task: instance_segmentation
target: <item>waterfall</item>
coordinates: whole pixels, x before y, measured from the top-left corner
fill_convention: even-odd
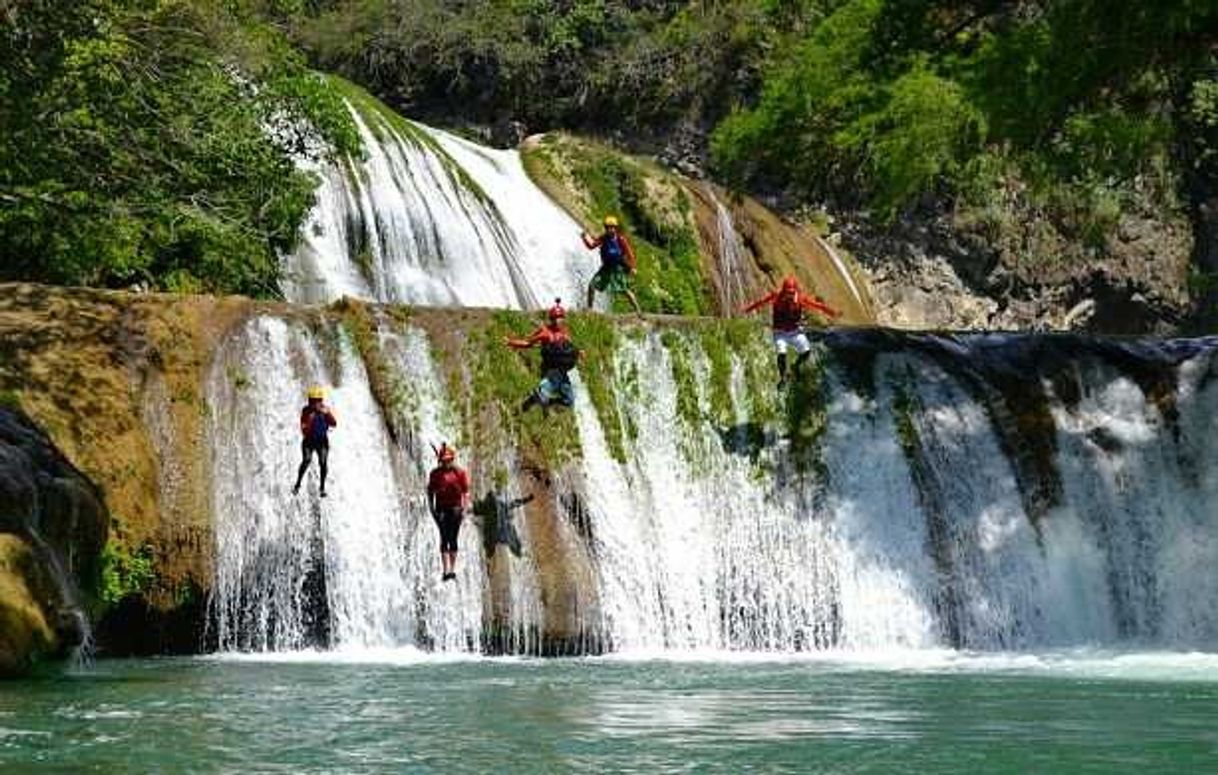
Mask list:
[[[731,213],[715,193],[712,186],[705,187],[715,207],[718,233],[718,266],[723,296],[722,303],[723,309],[734,310],[746,301],[745,295],[748,285],[747,259],[743,240],[737,231]]]
[[[461,428],[471,402],[458,362],[438,360],[434,328],[373,311],[377,350],[389,382],[375,398],[365,348],[323,315],[254,317],[222,343],[207,385],[217,546],[211,612],[222,649],[382,648],[539,653],[572,647],[629,652],[719,650],[765,651],[926,649],[1015,650],[1082,647],[1218,648],[1218,339],[1134,343],[1034,335],[935,336],[846,330],[825,333],[788,395],[774,389],[772,355],[760,330],[743,339],[711,335],[726,323],[670,328],[640,325],[618,339],[608,372],[574,375],[573,425],[582,451],[543,485],[528,485],[511,444],[480,454]],[[459,443],[480,503],[462,531],[458,583],[439,581],[438,540],[423,500],[432,444]],[[334,431],[329,498],[318,499],[315,470],[299,496],[290,493],[299,456],[296,417],[306,386],[328,384],[339,423]],[[541,504],[512,510],[526,492],[545,499],[556,525],[546,547],[535,545]],[[593,402],[592,378],[609,379],[608,406]]]
[[[333,301],[345,295],[376,301],[410,304],[534,308],[559,296],[574,304],[596,267],[596,258],[582,248],[579,227],[528,179],[517,151],[494,151],[406,120],[366,96],[358,104],[347,102],[367,155],[364,159],[346,159],[314,169],[321,179],[316,203],[301,233],[301,245],[283,261],[283,291],[288,300],[311,303]]]
[[[227,341],[214,362],[208,386],[217,554],[212,606],[218,644],[225,650],[292,650],[310,647],[362,648],[419,646],[443,650],[478,649],[481,635],[483,578],[477,526],[466,526],[459,560],[464,570],[457,584],[443,585],[439,579],[438,538],[422,499],[425,456],[418,447],[402,450],[389,437],[362,363],[340,331],[328,324],[310,325],[261,316],[248,323]],[[308,384],[331,385],[328,400],[339,420],[333,432],[327,499],[319,498],[316,461],[299,496],[291,492],[300,456],[297,417]],[[453,438],[447,412],[440,402],[441,389],[419,334],[391,340],[386,349],[414,379],[415,440]]]

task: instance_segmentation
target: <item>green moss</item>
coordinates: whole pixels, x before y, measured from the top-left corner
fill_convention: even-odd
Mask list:
[[[345,298],[333,307],[340,313],[344,331],[346,332],[364,364],[372,394],[381,408],[383,418],[390,436],[396,443],[399,431],[398,424],[403,419],[412,417],[414,407],[413,394],[406,381],[394,369],[386,358],[381,347],[377,324],[368,306],[363,302],[349,298]]]
[[[156,580],[151,547],[146,544],[134,549],[128,546],[119,520],[113,520],[112,525],[112,535],[103,548],[101,556],[101,577],[98,595],[104,606],[114,606],[128,597],[142,594],[151,589]]]
[[[535,351],[517,352],[505,347],[504,338],[527,336],[539,322],[520,311],[495,311],[487,325],[468,334],[463,351],[469,370],[469,402],[464,409],[464,423],[471,437],[471,443],[489,457],[504,446],[513,446],[530,461],[551,470],[558,470],[565,463],[579,456],[581,450],[578,432],[571,412],[562,410],[520,412],[520,404],[536,387],[539,380],[539,354]]]
[[[20,391],[11,389],[0,390],[0,408],[4,408],[16,410],[21,410],[21,398]]]
[[[638,273],[633,284],[640,303],[646,311],[686,315],[704,315],[714,311],[714,300],[710,279],[704,275],[699,243],[693,226],[692,205],[683,188],[664,170],[601,145],[564,138],[526,149],[524,157],[526,171],[540,184],[555,180],[574,186],[577,201],[564,203],[591,229],[607,214],[618,215],[638,257]],[[614,299],[614,311],[623,312],[629,310],[625,299]]]
[[[825,389],[825,368],[822,359],[814,356],[792,378],[787,394],[786,409],[792,458],[801,473],[813,473],[822,481],[827,473],[824,457],[823,441],[828,428]]]
[[[611,457],[620,462],[625,462],[626,454],[623,438],[623,425],[622,416],[618,408],[618,393],[622,388],[616,372],[616,354],[619,343],[615,324],[604,316],[583,313],[573,315],[568,319],[573,340],[584,353],[579,371],[583,384],[596,411]],[[635,373],[634,391],[638,394],[637,373]],[[633,439],[637,435],[637,429],[627,434]]]

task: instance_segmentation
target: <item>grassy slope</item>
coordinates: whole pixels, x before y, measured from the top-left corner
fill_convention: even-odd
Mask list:
[[[682,314],[723,314],[742,301],[727,291],[718,267],[719,240],[715,199],[726,205],[744,242],[747,262],[744,297],[764,293],[786,274],[795,274],[805,285],[844,313],[844,322],[867,323],[874,320],[866,284],[854,273],[863,300],[857,300],[811,229],[784,221],[754,199],[730,195],[712,184],[692,181],[664,169],[654,163],[624,154],[600,143],[560,132],[529,139],[521,150],[526,169],[536,184],[586,228],[594,232],[606,212],[620,215],[638,250],[641,264],[637,284],[644,309]],[[848,267],[853,261],[839,250]]]

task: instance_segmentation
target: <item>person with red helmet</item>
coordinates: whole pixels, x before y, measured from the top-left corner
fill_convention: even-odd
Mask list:
[[[427,490],[429,510],[440,531],[440,548],[442,563],[442,581],[456,580],[455,567],[458,549],[458,535],[465,511],[468,506],[470,486],[467,472],[455,465],[456,451],[445,442],[436,452],[438,464],[430,473]]]
[[[604,231],[599,237],[593,237],[586,232],[581,233],[581,239],[588,250],[600,250],[601,266],[592,279],[587,290],[587,308],[592,309],[596,291],[625,295],[636,313],[641,313],[641,308],[636,297],[629,285],[629,277],[636,274],[637,260],[629,239],[621,229],[618,217],[608,214],[604,219]]]
[[[806,311],[814,311],[832,319],[839,317],[841,313],[831,308],[820,299],[802,292],[795,277],[789,276],[784,279],[780,288],[742,308],[742,312],[746,314],[767,305],[773,305],[772,316],[773,337],[777,354],[780,388],[785,385],[787,376],[787,348],[794,348],[799,355],[794,368],[799,369],[810,357],[811,345],[804,331],[804,315]]]
[[[570,408],[574,403],[574,396],[568,373],[577,366],[582,354],[575,346],[565,325],[566,314],[560,299],[556,299],[554,305],[547,313],[548,322],[524,339],[507,337],[504,344],[516,351],[539,347],[541,351],[541,368],[542,378],[537,388],[522,402],[521,411],[526,412],[538,404],[544,409],[554,404]]]

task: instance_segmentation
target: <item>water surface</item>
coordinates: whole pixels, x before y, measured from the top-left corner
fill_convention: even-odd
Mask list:
[[[971,656],[938,651],[796,659],[724,655],[533,660],[431,657],[410,650],[332,655],[104,661],[69,676],[0,684],[0,770],[187,771],[520,771],[809,771],[1198,771],[1218,769],[1218,657],[1193,654],[1067,654]]]

